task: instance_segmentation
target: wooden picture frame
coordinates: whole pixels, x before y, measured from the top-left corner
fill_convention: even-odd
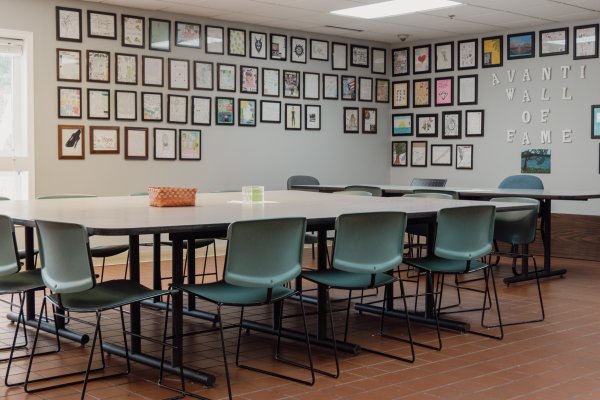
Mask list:
[[[137,121],[137,91],[133,91],[115,90],[115,120],[120,121]]]
[[[162,106],[163,98],[163,93],[151,92],[141,92],[141,109],[142,121],[150,121],[159,122],[163,120],[163,104]]]
[[[303,72],[303,99],[316,100],[320,100],[320,82],[321,78],[319,73]]]
[[[175,160],[177,153],[177,141],[176,139],[177,133],[176,129],[164,128],[154,128],[154,160]]]
[[[321,130],[321,105],[315,105],[305,104],[305,130],[315,130],[313,131]]]
[[[217,90],[221,91],[230,92],[236,92],[236,64],[231,64],[217,63]]]
[[[195,129],[179,129],[179,160],[186,161],[197,161],[201,160],[201,154],[202,146],[201,142],[202,134],[201,130]]]
[[[452,166],[453,159],[452,156],[453,156],[452,151],[453,147],[452,145],[436,144],[430,144],[430,155],[431,153],[430,164],[432,166]]]
[[[423,74],[431,72],[431,45],[413,46],[413,74]]]
[[[472,75],[463,75],[457,77],[457,105],[473,105],[477,104],[478,100],[478,74]]]
[[[403,48],[397,48],[392,50],[392,77],[401,76],[405,76],[410,74],[410,47],[405,47]]]
[[[283,70],[283,98],[300,98],[300,91],[301,87],[300,78],[300,72],[298,71]]]
[[[411,141],[411,167],[427,167],[428,151],[427,145],[427,141]]]
[[[542,57],[560,55],[569,53],[569,30],[568,26],[563,28],[558,28],[543,30],[539,31],[539,56]]]
[[[238,126],[243,127],[255,127],[257,123],[257,101],[254,99],[238,98]]]
[[[392,156],[391,167],[406,167],[408,164],[408,141],[392,141],[392,147],[391,145],[392,152]]]
[[[56,40],[61,41],[82,42],[82,9],[57,6],[55,10],[56,14]]]
[[[145,86],[164,87],[164,59],[161,57],[146,56],[142,56],[142,84]]]
[[[478,39],[470,39],[468,40],[457,41],[457,47],[458,57],[457,66],[458,70],[478,69]]]
[[[376,79],[375,84],[375,102],[380,103],[390,103],[390,83],[389,79]]]
[[[110,119],[110,90],[106,89],[97,89],[87,88],[87,118],[97,120],[106,120]]]
[[[57,106],[58,110],[57,114],[58,118],[69,118],[78,119],[82,117],[81,111],[82,105],[81,88],[77,87],[65,87],[59,86],[57,89]]]
[[[431,78],[425,79],[413,79],[413,107],[431,107]]]
[[[359,107],[343,107],[344,117],[344,133],[359,133],[359,120],[360,122]]]
[[[240,65],[240,93],[247,93],[258,94],[259,90],[259,68],[257,67]]]
[[[228,28],[228,55],[233,56],[246,57],[246,30],[233,28]]]
[[[355,76],[350,76],[342,75],[341,80],[341,99],[344,100],[355,101],[357,97],[357,92],[356,94],[357,89],[356,78]]]
[[[511,34],[507,35],[507,60],[513,60],[531,58],[535,57],[535,32],[526,32],[522,33]]]
[[[365,68],[369,68],[369,47],[367,46],[356,45],[352,44],[350,47],[351,54],[350,59],[350,65],[356,67]]]
[[[149,31],[148,35],[149,39],[148,41],[150,50],[162,51],[169,52],[171,51],[171,21],[162,19],[153,18],[149,18]]]
[[[396,81],[392,83],[392,109],[401,109],[410,107],[410,81]]]
[[[465,137],[483,137],[484,135],[485,117],[484,113],[486,112],[482,109],[476,110],[465,110]]]
[[[267,59],[267,50],[268,46],[267,39],[267,33],[259,32],[249,31],[249,57],[257,59]]]
[[[311,49],[310,58],[312,60],[329,61],[329,41],[314,39],[310,39],[310,45]]]
[[[434,47],[436,56],[435,57],[435,72],[445,72],[454,70],[454,42],[444,42],[442,43],[436,43]]]
[[[210,62],[198,61],[194,61],[194,89],[199,90],[214,90],[214,63]]]
[[[455,168],[458,169],[473,170],[473,144],[456,144],[456,157]]]
[[[269,97],[280,97],[280,69],[262,68],[262,96]]]
[[[331,56],[332,62],[332,70],[348,70],[348,48],[347,44],[343,43],[336,42],[332,42],[332,52]]]
[[[149,143],[148,134],[148,128],[136,127],[125,127],[124,132],[124,159],[129,160],[147,160],[148,158]]]
[[[377,134],[377,108],[362,108],[361,117],[361,126],[363,134]]]
[[[486,37],[481,39],[482,63],[482,68],[486,68],[501,67],[503,64],[503,36],[498,36]]]
[[[270,47],[269,45],[270,52],[270,59],[272,60],[287,61],[287,36],[285,35],[276,34],[270,33]]]
[[[290,61],[294,63],[301,63],[306,64],[307,60],[307,39],[298,37],[290,36]]]
[[[205,53],[210,54],[217,54],[224,55],[224,28],[217,26],[205,25]]]
[[[419,137],[438,138],[438,114],[416,114],[416,132],[415,136]]]
[[[414,132],[413,127],[413,123],[414,113],[403,113],[401,114],[393,114],[391,128],[392,126],[392,136],[413,136]]]
[[[216,97],[215,100],[216,125],[234,125],[235,119],[235,106],[234,99],[229,97]]]
[[[81,62],[81,51],[79,50],[56,48],[56,71],[57,81],[72,82],[81,82],[81,73],[82,69]]]
[[[302,130],[302,104],[295,104],[285,103],[285,130]]]
[[[188,96],[183,95],[179,95],[167,94],[167,123],[183,124],[187,124],[188,120]]]
[[[116,40],[117,36],[116,17],[115,13],[87,10],[87,19],[88,37],[93,38]]]
[[[573,59],[580,59],[599,58],[599,24],[592,24],[588,25],[573,26]]]
[[[120,154],[120,128],[117,126],[90,126],[90,154]]]
[[[434,83],[434,94],[435,106],[452,106],[454,101],[454,77],[451,76],[447,77],[436,77]]]
[[[87,50],[87,81],[89,82],[110,83],[110,52],[93,50]]]
[[[461,139],[462,135],[462,111],[446,111],[442,113],[442,124],[441,122],[442,139]]]
[[[145,18],[137,16],[123,14],[121,17],[121,32],[122,36],[121,45],[125,47],[144,48],[145,46]]]
[[[281,123],[281,102],[277,101],[267,100],[260,100],[260,123]]]
[[[323,86],[322,84],[323,89],[322,98],[324,99],[339,100],[339,79],[338,75],[332,74],[323,74],[322,76],[323,82]]]
[[[191,124],[194,125],[211,126],[212,106],[212,98],[208,97],[198,96],[192,96],[191,101]]]
[[[201,33],[201,25],[196,23],[183,22],[179,21],[175,21],[175,46],[179,47],[183,47],[200,49],[202,48]]]
[[[85,159],[85,127],[82,125],[58,125],[58,160],[70,160]]]
[[[138,85],[138,56],[135,54],[115,53],[115,82],[119,84],[134,85]]]

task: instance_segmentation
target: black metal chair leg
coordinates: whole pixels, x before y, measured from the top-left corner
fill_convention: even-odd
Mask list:
[[[218,316],[217,320],[219,327],[221,341],[222,353],[225,371],[229,400],[232,400],[232,395],[230,379],[229,370],[227,362],[226,350],[225,347],[224,332],[222,320],[221,309],[222,305],[218,303],[217,308],[217,316]]]

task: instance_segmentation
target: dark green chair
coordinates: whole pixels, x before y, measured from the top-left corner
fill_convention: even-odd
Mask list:
[[[79,383],[83,383],[81,399],[84,399],[88,382],[111,377],[125,375],[130,372],[130,363],[123,311],[123,307],[159,296],[170,295],[172,291],[160,290],[151,290],[136,282],[128,280],[111,280],[97,284],[90,253],[87,229],[81,225],[37,220],[36,223],[41,263],[41,274],[44,284],[52,293],[43,298],[40,315],[44,314],[50,302],[54,311],[55,328],[58,329],[57,318],[65,318],[65,313],[69,311],[69,318],[95,327],[88,359],[87,366],[83,371],[67,373],[59,377],[67,377],[84,375],[83,379],[72,382],[65,382],[56,376],[31,379],[32,366],[37,358],[35,353],[40,331],[41,317],[37,326],[24,386],[25,392],[32,393]],[[92,369],[92,362],[97,342],[102,343],[101,318],[104,311],[113,309],[119,310],[123,336],[126,361],[125,371],[90,377],[91,372],[105,371],[104,351],[100,351],[101,359],[101,367]],[[95,314],[95,324],[75,317],[74,314]],[[56,334],[57,350],[61,352],[60,337]],[[43,386],[38,383],[53,381],[56,383]],[[182,378],[184,372],[180,370]]]
[[[296,185],[319,185],[320,183],[318,179],[312,176],[304,175],[293,175],[295,176],[290,176],[287,180],[286,186],[288,190],[297,190],[314,191],[318,191],[318,189],[294,189],[293,186]]]
[[[303,218],[283,218],[233,222],[228,229],[228,242],[223,280],[214,283],[177,285],[174,287],[186,293],[217,305],[217,322],[220,333],[223,357],[229,398],[232,398],[229,370],[226,356],[222,310],[223,306],[241,307],[236,350],[236,366],[250,370],[308,385],[314,385],[315,377],[305,316],[302,293],[285,286],[301,274],[303,241],[307,221]],[[246,307],[262,306],[279,303],[279,312],[275,320],[279,321],[277,325],[278,332],[275,359],[293,365],[309,369],[311,374],[310,380],[304,380],[279,373],[241,364],[239,358],[244,311]],[[296,295],[299,296],[304,329],[304,335],[309,365],[303,365],[282,357],[280,353],[284,300]]]
[[[401,212],[373,212],[369,213],[349,214],[340,215],[336,220],[336,233],[332,258],[332,268],[327,270],[303,272],[302,277],[307,280],[315,283],[320,287],[325,289],[327,294],[327,308],[331,319],[332,310],[329,295],[330,289],[348,290],[348,299],[344,335],[344,342],[347,342],[350,304],[352,291],[376,288],[393,284],[396,280],[400,282],[401,293],[406,311],[406,301],[404,294],[404,288],[400,277],[395,277],[392,272],[402,261],[403,255],[403,240],[406,224],[406,214]],[[385,307],[389,290],[385,290],[380,321],[380,334],[386,337],[410,343],[411,356],[407,358],[361,346],[363,350],[395,359],[414,363],[415,356],[409,316],[406,312],[407,322],[408,339],[388,335],[384,333],[384,325]],[[334,346],[336,357],[336,376],[339,375],[339,362],[337,358],[337,346]],[[331,336],[335,345],[335,334],[331,320]]]
[[[378,187],[374,186],[356,185],[345,186],[344,191],[349,192],[347,191],[353,192],[351,191],[360,192],[369,192],[374,197],[382,197],[383,193],[382,189]]]
[[[405,263],[427,273],[428,284],[429,290],[433,291],[433,274],[442,275],[442,280],[447,275],[461,275],[480,271],[484,273],[483,308],[459,310],[453,312],[481,311],[481,323],[484,328],[485,311],[489,308],[488,304],[490,280],[493,289],[500,333],[496,336],[483,332],[470,331],[473,333],[502,340],[504,334],[493,270],[489,264],[480,260],[491,253],[492,247],[494,227],[495,207],[491,205],[483,205],[440,209],[437,215],[437,225],[434,249],[434,254],[429,254],[423,258],[411,258],[405,259]],[[440,306],[442,302],[442,292],[436,293],[429,293],[425,295],[437,295],[439,304],[434,312],[436,319],[440,311]]]

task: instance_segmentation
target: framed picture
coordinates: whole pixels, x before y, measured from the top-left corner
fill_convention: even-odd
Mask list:
[[[377,134],[377,108],[362,108],[362,134]]]
[[[115,126],[114,127],[102,126],[90,126],[90,154],[120,154],[120,128]]]
[[[88,21],[88,37],[94,38],[109,39],[116,40],[116,14],[114,13],[102,12],[89,10],[87,11]]]
[[[373,79],[369,78],[359,77],[358,79],[359,83],[358,98],[359,101],[373,101]]]
[[[142,85],[149,86],[164,87],[164,60],[162,57],[142,56]]]
[[[321,105],[305,105],[305,130],[321,130]]]
[[[462,111],[449,111],[442,113],[442,139],[460,139],[462,135],[461,125],[461,121]]]
[[[318,73],[304,72],[303,75],[304,84],[303,85],[303,91],[304,89],[303,98],[305,99],[320,100],[320,74]]]
[[[131,91],[115,90],[115,119],[118,120],[129,121],[133,121],[137,120],[137,92]]]
[[[171,21],[159,19],[149,18],[149,49],[153,50],[166,51],[170,51],[171,47],[170,43]]]
[[[407,47],[403,48],[392,49],[392,76],[400,76],[409,75],[410,71],[410,65],[409,60],[410,56],[410,48]]]
[[[145,18],[136,16],[128,15],[121,15],[122,39],[122,46],[128,47],[143,48],[145,47]]]
[[[276,69],[262,68],[262,95],[269,97],[280,97],[280,70]]]
[[[478,75],[465,75],[457,77],[458,81],[457,88],[458,86],[457,105],[472,105],[477,104],[478,100]]]
[[[339,81],[337,75],[327,74],[323,74],[323,99],[331,99],[335,100],[339,99],[339,87],[338,89]]]
[[[252,99],[238,99],[238,126],[256,126],[257,115],[256,100]]]
[[[407,113],[405,114],[396,114],[392,115],[392,136],[413,136],[413,113]]]
[[[125,127],[125,136],[124,141],[125,147],[124,158],[128,160],[148,160],[148,128]]]
[[[416,133],[416,137],[438,137],[438,128],[437,130],[438,122],[438,114],[417,114],[416,119],[417,128]]]
[[[407,163],[408,157],[407,151],[408,147],[408,141],[392,141],[392,167],[403,167],[407,166],[408,162]]]
[[[260,119],[261,123],[281,123],[281,103],[278,101],[274,101],[262,100],[260,101],[261,111],[261,115]]]
[[[302,104],[289,104],[285,103],[285,130],[301,130],[302,116]]]
[[[224,54],[224,28],[222,27],[213,26],[205,25],[205,52],[208,54]]]
[[[543,174],[551,174],[551,158],[552,153],[551,149],[533,148],[528,147],[521,150],[520,165],[522,174],[530,173]]]
[[[413,82],[413,107],[430,107],[431,103],[431,97],[430,99],[431,89],[430,85],[431,83],[431,79],[414,79]]]
[[[142,114],[142,121],[162,121],[163,118],[162,113],[162,93],[141,92]]]
[[[386,74],[386,49],[373,47],[371,50],[371,72],[375,74]]]
[[[449,106],[453,105],[453,87],[454,77],[441,77],[439,78],[435,78],[434,85],[435,83],[435,106]]]
[[[110,90],[100,89],[87,89],[87,97],[88,111],[87,115],[88,119],[110,119]]]
[[[352,76],[341,76],[342,81],[341,85],[342,89],[342,97],[341,95],[342,100],[352,100],[352,101],[356,100],[356,77]]]
[[[201,160],[201,130],[183,129],[179,129],[179,160]]]
[[[287,60],[287,36],[285,35],[274,34],[270,34],[270,59],[275,60],[280,60],[284,61]]]
[[[389,103],[390,99],[390,86],[389,88],[390,81],[387,79],[376,79],[376,87],[375,91],[376,93],[376,97],[375,101],[379,103]]]
[[[458,47],[458,70],[477,69],[478,67],[478,39],[472,39],[466,40],[458,41],[457,45]]]
[[[209,97],[192,96],[191,101],[191,113],[192,117],[191,121],[192,125],[198,125],[211,126],[211,105],[212,99]]]
[[[283,70],[283,81],[284,85],[283,98],[300,98],[300,72],[296,71],[289,71]]]
[[[297,63],[306,63],[307,54],[307,40],[304,38],[294,37],[290,37],[290,43],[291,53],[290,61]]]
[[[58,125],[58,159],[84,159],[85,157],[84,151],[85,135],[85,127],[82,125]]]
[[[466,169],[470,170],[473,169],[473,145],[456,145],[456,156],[455,169]]]
[[[452,166],[452,145],[431,144],[431,158],[430,165],[435,166]]]
[[[176,160],[176,149],[177,145],[176,140],[176,129],[154,128],[154,160]]]
[[[569,32],[569,27],[564,27],[566,28],[552,29],[539,31],[539,56],[551,56],[565,54],[569,54],[569,40],[568,36]]]
[[[312,60],[329,61],[329,42],[315,39],[310,39],[310,44],[311,50],[310,57]]]
[[[213,90],[214,88],[213,84],[214,80],[214,64],[211,62],[194,61],[194,89],[203,90]]]
[[[246,31],[241,29],[228,28],[228,55],[246,57]]]
[[[81,88],[69,87],[58,87],[58,118],[81,118]]]
[[[56,40],[65,41],[82,42],[82,13],[81,9],[62,7],[56,6]]]
[[[179,47],[183,47],[194,48],[200,49],[202,47],[201,36],[201,24],[183,22],[175,21],[175,45]]]
[[[411,141],[411,167],[427,167],[427,141]]]
[[[187,124],[188,96],[174,95],[169,94],[167,97],[167,119],[168,123],[172,123]]]
[[[435,44],[435,58],[436,64],[435,71],[438,72],[452,71],[454,68],[454,42],[447,42]]]
[[[332,42],[332,70],[347,70],[348,66],[347,65],[347,53],[348,49],[347,44],[335,42]]]
[[[168,84],[170,90],[189,90],[189,60],[180,59],[176,59],[168,58],[168,74],[169,86]]]
[[[259,86],[258,77],[258,67],[244,66],[240,66],[240,93],[258,93],[258,84]]]
[[[431,45],[425,45],[421,46],[413,46],[413,74],[430,73],[431,71],[431,64],[430,60],[431,54]]]
[[[510,60],[522,59],[527,58],[531,58],[535,57],[535,32],[528,32],[524,33],[520,33],[507,35],[507,59]]]
[[[93,82],[110,83],[110,53],[102,51],[87,50],[87,82]]]
[[[343,112],[344,110],[344,133],[359,133],[359,107],[344,107]]]
[[[409,101],[409,87],[410,81],[397,81],[392,83],[392,108],[395,109],[408,108],[410,104]]]
[[[465,137],[476,136],[484,136],[484,109],[478,110],[465,110]]]
[[[498,67],[503,65],[503,36],[496,36],[490,37],[482,38],[482,68]]]
[[[369,47],[356,45],[351,45],[351,54],[350,65],[356,67],[369,68]]]
[[[592,114],[591,135],[592,140],[593,139],[600,139],[600,105],[593,105],[591,106]]]
[[[267,34],[265,33],[249,31],[249,36],[250,58],[265,59],[267,58]]]
[[[593,24],[591,25],[575,26],[573,29],[573,47],[574,49],[573,58],[577,59],[598,58],[599,54],[599,47],[598,43],[599,33],[599,24]]]
[[[138,59],[136,54],[131,54],[115,53],[115,65],[116,63],[115,82],[121,84],[137,85],[138,81],[138,70],[137,63]]]
[[[218,63],[217,66],[218,73],[217,74],[217,90],[221,91],[236,92],[236,65],[230,64],[224,64]]]
[[[216,125],[234,125],[234,99],[232,98],[217,97],[215,100],[216,104]]]
[[[56,50],[57,57],[56,61],[57,77],[57,81],[81,82],[81,50],[59,49]]]

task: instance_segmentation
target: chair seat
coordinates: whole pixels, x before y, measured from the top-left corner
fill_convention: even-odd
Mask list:
[[[29,290],[43,289],[45,286],[42,278],[40,269],[36,269],[34,270],[28,270],[0,277],[0,294],[7,294],[16,293]]]
[[[404,262],[408,265],[430,272],[447,273],[453,274],[458,273],[473,272],[487,267],[487,264],[475,259],[471,261],[470,268],[466,271],[466,262],[463,260],[454,260],[442,258],[434,256],[429,256],[431,257],[405,259]]]
[[[111,257],[120,254],[129,250],[129,245],[116,245],[96,246],[91,248],[90,251],[92,257],[101,258]]]
[[[66,309],[78,312],[90,312],[115,308],[155,297],[169,294],[171,292],[167,290],[153,290],[133,281],[127,280],[113,280],[100,283],[91,289],[82,292],[74,293],[62,293],[61,298],[62,306]],[[57,295],[53,294],[48,297],[55,304],[59,304]]]
[[[236,306],[242,306],[261,305],[267,303],[267,288],[262,288],[244,287],[230,284],[224,281],[198,285],[197,284],[183,285],[176,287],[182,290],[193,294],[199,297],[210,301],[214,303]],[[282,286],[273,287],[271,302],[276,302],[286,298],[294,294],[296,291]]]
[[[318,242],[318,237],[316,234],[306,233],[304,237],[304,244],[317,244]]]
[[[19,260],[25,259],[26,255],[26,250],[24,249],[19,249],[18,252],[18,256]],[[39,254],[39,250],[38,249],[34,249],[33,254],[35,256]]]
[[[215,239],[210,238],[212,239],[195,239],[194,242],[194,249],[196,249],[206,247],[211,245],[215,243]],[[161,241],[161,245],[168,246],[172,246],[172,242],[170,241]],[[184,242],[183,240],[183,249],[187,249],[189,241],[185,240]]]
[[[333,288],[354,290],[371,288],[371,273],[355,273],[331,269],[330,270],[320,271],[310,271],[302,273],[302,277],[310,281]],[[383,273],[377,273],[375,276],[375,283],[373,287],[380,287],[396,281],[394,276]]]

